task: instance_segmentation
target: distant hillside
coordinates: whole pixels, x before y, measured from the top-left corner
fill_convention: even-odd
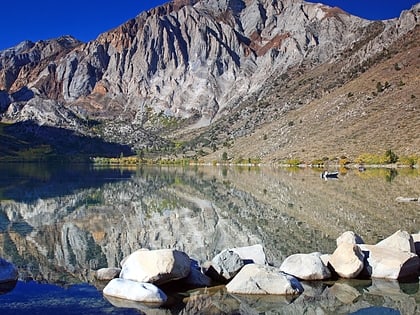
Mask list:
[[[254,158],[266,162],[299,159],[307,162],[313,159],[343,157],[354,158],[365,151],[374,154],[391,149],[402,155],[420,154],[419,123],[419,19],[420,4],[402,13],[399,19],[383,21],[369,21],[351,15],[339,9],[303,1],[236,0],[230,1],[189,1],[175,0],[140,15],[89,43],[83,43],[69,36],[35,43],[24,42],[15,47],[0,52],[0,118],[2,122],[15,125],[14,134],[1,135],[2,156],[19,156],[26,145],[44,145],[54,147],[53,151],[68,155],[111,155],[121,151],[127,152],[126,147],[86,146],[93,139],[130,147],[131,153],[143,151],[152,156],[193,157],[207,161],[219,160],[224,153],[229,159]],[[44,142],[21,136],[28,131],[27,125],[42,126]],[[70,150],[63,142],[67,134],[76,136]]]
[[[242,132],[247,134],[237,139],[227,141],[228,146],[220,145],[218,150],[206,157],[210,160],[219,159],[223,152],[227,152],[229,157],[259,157],[264,161],[282,161],[292,158],[297,158],[308,163],[315,159],[325,158],[332,159],[343,156],[353,160],[362,153],[382,154],[389,149],[396,151],[400,155],[420,155],[420,59],[420,27],[416,27],[382,52],[365,61],[362,66],[358,65],[342,70],[346,65],[346,61],[324,64],[310,71],[306,71],[284,81],[280,78],[274,79],[265,96],[260,100],[243,107],[235,113],[236,119],[227,118],[214,126],[212,130],[204,133],[210,138],[220,134],[216,130],[222,130],[234,133]],[[279,109],[279,103],[286,100],[290,104],[288,108]],[[219,143],[223,142],[227,135],[222,133]]]

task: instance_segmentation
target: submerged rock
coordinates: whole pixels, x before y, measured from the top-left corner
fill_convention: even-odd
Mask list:
[[[104,295],[105,299],[109,302],[115,307],[120,308],[130,309],[134,309],[139,311],[139,315],[147,314],[148,315],[172,315],[171,310],[160,307],[162,304],[151,303],[147,303],[118,298]]]
[[[304,290],[300,282],[294,277],[281,272],[278,268],[254,264],[249,264],[244,266],[238,274],[226,286],[226,288],[229,293],[245,294],[262,294],[285,295],[294,295],[302,293]]]
[[[110,281],[103,291],[104,295],[132,301],[147,303],[153,303],[159,305],[163,304],[167,301],[167,297],[165,293],[160,289],[154,285],[150,283],[144,283],[118,278]]]
[[[335,282],[331,287],[326,290],[328,290],[328,294],[333,296],[345,304],[349,304],[353,303],[356,299],[360,297],[361,294],[356,288],[346,283]]]

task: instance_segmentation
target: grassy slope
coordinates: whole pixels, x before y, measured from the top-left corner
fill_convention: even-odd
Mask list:
[[[220,159],[222,152],[227,151],[230,157],[260,157],[266,162],[291,158],[298,158],[308,162],[314,159],[325,157],[332,158],[344,155],[353,159],[364,152],[382,154],[388,149],[392,149],[399,155],[420,154],[420,94],[418,88],[420,84],[420,48],[418,39],[419,29],[398,46],[393,51],[398,51],[373,66],[356,78],[296,109],[287,112],[271,122],[264,123],[249,135],[236,139],[230,148],[223,147],[206,157],[208,161]],[[334,73],[327,76],[329,64],[313,71],[323,73],[325,80],[332,80]],[[376,91],[378,82],[384,85],[386,81],[391,85],[381,92]],[[281,95],[277,92],[267,97],[273,105]],[[288,96],[297,98],[305,92],[304,88]]]

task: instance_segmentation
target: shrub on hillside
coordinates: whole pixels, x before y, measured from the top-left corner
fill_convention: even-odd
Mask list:
[[[386,158],[387,156],[388,163],[396,163],[398,161],[398,157],[397,154],[390,149],[388,149],[385,154]]]
[[[382,155],[366,153],[364,153],[360,155],[356,158],[355,162],[359,164],[366,164],[377,165],[392,164],[398,162],[399,159],[397,154],[390,149],[389,149]]]

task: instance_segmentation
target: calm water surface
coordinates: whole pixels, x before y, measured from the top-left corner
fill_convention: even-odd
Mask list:
[[[398,197],[420,197],[420,176],[418,170],[369,170],[365,172],[349,171],[341,173],[338,180],[320,180],[318,170],[289,170],[265,167],[261,168],[226,168],[218,167],[107,169],[84,165],[0,164],[0,256],[19,266],[20,279],[14,288],[0,288],[0,314],[203,314],[377,314],[419,314],[420,295],[418,278],[405,283],[390,281],[350,281],[307,283],[303,294],[293,301],[279,297],[242,297],[227,295],[223,288],[196,291],[174,297],[174,302],[167,308],[149,310],[143,306],[105,300],[101,293],[104,283],[98,283],[93,276],[93,269],[117,266],[124,257],[139,248],[178,248],[201,263],[213,258],[217,253],[226,248],[262,244],[271,263],[277,266],[290,254],[316,252],[331,253],[335,248],[335,240],[343,231],[351,230],[361,235],[366,243],[375,243],[400,229],[416,234],[420,229],[420,203],[399,203],[394,200]]]

